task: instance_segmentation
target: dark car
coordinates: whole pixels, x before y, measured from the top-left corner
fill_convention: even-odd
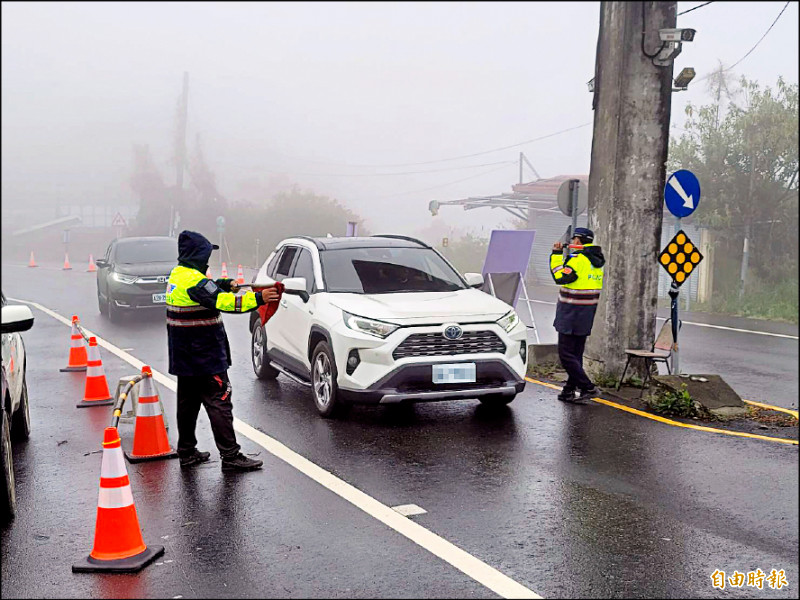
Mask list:
[[[132,237],[117,239],[111,242],[104,256],[96,261],[97,269],[97,292],[99,311],[113,322],[118,320],[123,312],[144,309],[164,308],[166,301],[166,284],[171,271],[176,266],[178,253],[177,239],[165,236],[152,236],[150,237]]]

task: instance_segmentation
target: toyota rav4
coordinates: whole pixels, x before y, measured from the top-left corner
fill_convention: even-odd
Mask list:
[[[470,399],[496,405],[508,404],[524,388],[527,353],[527,330],[510,305],[476,288],[483,284],[483,276],[472,272],[463,276],[435,249],[416,239],[400,236],[325,238],[295,237],[280,242],[253,280],[254,290],[280,280],[285,288],[275,315],[267,320],[266,305],[251,316],[253,367],[258,378],[271,379],[281,373],[311,388],[318,413],[327,418],[352,403],[378,404]]]

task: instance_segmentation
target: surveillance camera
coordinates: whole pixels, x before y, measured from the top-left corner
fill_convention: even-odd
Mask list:
[[[686,28],[668,28],[664,29],[660,29],[659,32],[660,40],[663,42],[689,42],[693,41],[696,31],[697,30]]]

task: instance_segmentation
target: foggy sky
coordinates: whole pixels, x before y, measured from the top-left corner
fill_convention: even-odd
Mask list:
[[[593,77],[600,3],[2,3],[2,199],[4,211],[11,204],[135,203],[128,181],[132,167],[131,143],[147,143],[167,183],[176,181],[171,159],[176,107],[184,70],[190,75],[188,150],[191,154],[198,133],[221,192],[232,200],[239,199],[242,181],[263,181],[282,174],[306,188],[336,198],[362,215],[373,231],[413,233],[437,220],[479,231],[509,220],[507,213],[444,208],[435,220],[426,209],[429,201],[505,192],[519,179],[517,159],[522,150],[542,177],[589,172],[592,125],[540,141],[466,159],[415,166],[387,167],[484,152],[592,122],[591,96],[585,83]],[[783,2],[716,2],[678,18],[678,26],[696,28],[697,36],[675,61],[675,72],[692,65],[700,78],[721,63],[730,67],[751,49],[783,7]],[[763,42],[733,72],[773,87],[779,75],[796,84],[798,69],[798,6],[793,2]],[[673,96],[672,126],[682,127],[686,103],[705,104],[711,99],[703,82]],[[679,13],[701,2],[678,2]],[[435,173],[385,175],[429,170]]]

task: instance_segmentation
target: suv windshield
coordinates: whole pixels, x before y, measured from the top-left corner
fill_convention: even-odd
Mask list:
[[[465,284],[458,274],[432,249],[424,248],[352,248],[320,252],[320,258],[328,291],[368,294],[375,294],[405,292],[446,292],[465,289]]]
[[[173,262],[177,262],[178,251],[177,244],[177,240],[172,238],[167,239],[145,240],[139,240],[119,243],[116,252],[116,262],[123,263]]]

